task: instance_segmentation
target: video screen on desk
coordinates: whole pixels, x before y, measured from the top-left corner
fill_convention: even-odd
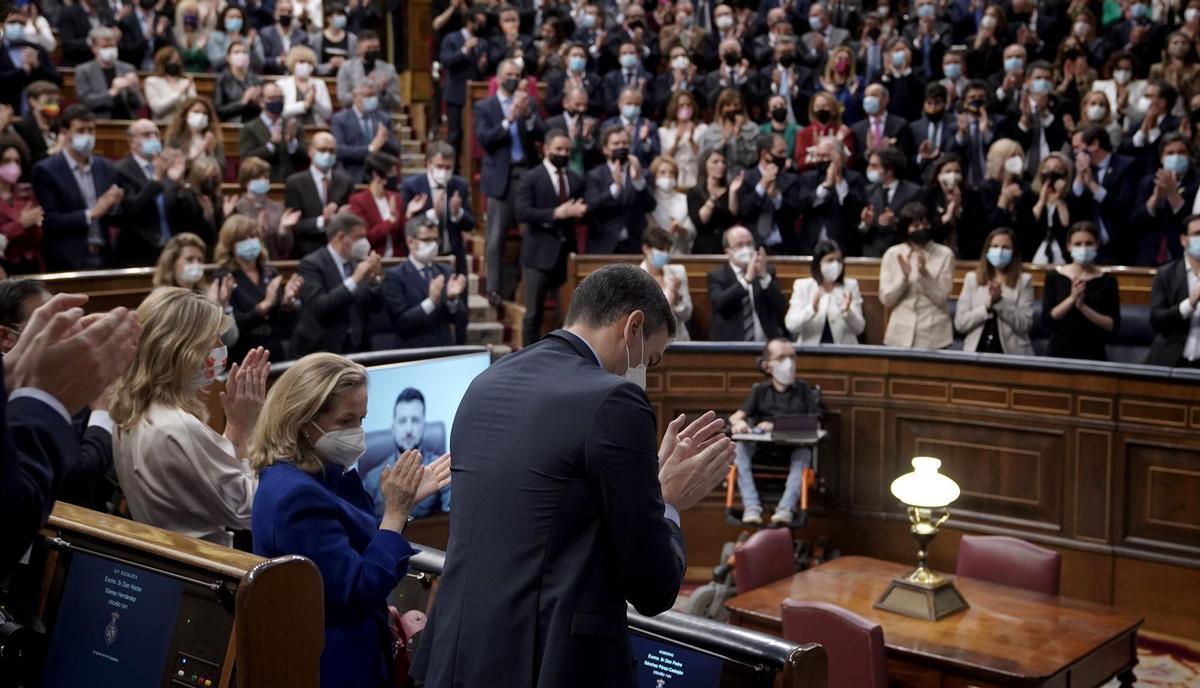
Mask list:
[[[363,425],[366,435],[366,449],[358,464],[358,470],[367,491],[374,502],[377,516],[383,516],[383,500],[379,487],[383,468],[394,464],[402,452],[415,448],[420,450],[426,464],[449,451],[451,429],[459,404],[472,381],[491,364],[490,352],[423,360],[368,368],[368,410]],[[452,488],[449,487],[416,505],[412,515],[417,518],[448,512]]]
[[[725,661],[720,657],[632,631],[630,637],[634,655],[638,688],[717,688],[721,683]]]
[[[90,688],[126,688],[132,686],[156,686],[161,684],[183,593],[183,582],[141,568],[82,553],[74,553],[72,558],[49,644],[43,686],[47,688],[86,686]]]

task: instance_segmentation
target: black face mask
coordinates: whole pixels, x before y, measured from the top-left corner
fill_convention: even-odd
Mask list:
[[[292,20],[292,15],[281,15],[278,19],[278,23],[282,28],[287,29],[291,26]]]
[[[777,107],[771,111],[771,117],[775,122],[782,123],[787,120],[787,109],[784,107]]]
[[[943,117],[945,112],[944,108],[930,111],[931,110],[926,110],[926,118],[931,121],[935,121],[939,120]]]
[[[787,156],[771,156],[771,162],[776,165],[779,171],[783,171],[786,167],[788,160]]]
[[[629,26],[631,32],[638,29],[645,30],[645,24],[640,21],[633,21]]]
[[[973,100],[968,104],[968,108],[972,111],[977,112],[981,110],[986,105],[985,101],[981,100]]]
[[[1193,124],[1200,123],[1200,109],[1195,109],[1190,114],[1190,118]]]
[[[153,9],[157,5],[157,0],[139,0],[139,5],[144,11],[148,11]]]
[[[1065,179],[1065,175],[1057,171],[1051,171],[1043,174],[1043,179],[1047,182],[1053,184],[1060,180]]]
[[[628,158],[630,149],[622,147],[623,148],[617,148],[612,151],[610,155],[610,159],[615,162],[624,163]]]
[[[569,162],[569,155],[550,155],[549,160],[554,167],[561,170],[566,167]]]
[[[931,231],[927,228],[916,230],[911,231],[908,235],[909,242],[918,246],[923,246],[931,241]]]
[[[833,115],[832,111],[823,109],[814,111],[814,117],[819,124],[826,125],[832,120]]]
[[[515,94],[519,83],[517,78],[509,78],[503,80],[501,85],[504,91],[510,95]]]
[[[872,27],[868,29],[867,34],[868,38],[873,41],[877,41],[880,37],[881,33],[881,29],[878,27]]]
[[[738,65],[741,60],[740,55],[732,53],[729,53],[724,56],[724,61],[726,65],[730,67],[734,67]]]
[[[373,65],[379,59],[380,55],[380,51],[376,50],[365,51],[363,57],[365,64]]]
[[[182,63],[170,62],[165,65],[164,70],[165,74],[170,76],[177,77],[183,73]]]
[[[210,196],[215,194],[217,190],[217,180],[208,177],[201,185],[201,191],[206,195]]]
[[[268,113],[275,115],[279,115],[282,113],[284,106],[284,102],[281,100],[273,100],[269,101],[265,101],[264,108]]]
[[[730,121],[735,121],[739,112],[737,111],[728,111],[723,114],[724,119]]]
[[[792,53],[785,53],[780,56],[779,61],[779,65],[786,69],[791,67],[795,62],[795,55]]]
[[[830,161],[826,160],[822,161],[817,161],[809,167],[814,170],[822,176],[826,175],[831,163]]]

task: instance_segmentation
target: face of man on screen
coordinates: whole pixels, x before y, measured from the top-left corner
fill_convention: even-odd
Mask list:
[[[395,407],[393,425],[393,435],[396,446],[401,451],[419,448],[423,439],[425,424],[425,413],[424,402],[417,400],[398,402]]]

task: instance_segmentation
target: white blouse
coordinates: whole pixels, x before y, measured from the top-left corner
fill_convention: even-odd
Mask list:
[[[258,482],[246,461],[237,458],[233,444],[198,418],[179,408],[154,402],[132,429],[114,433],[114,461],[120,484],[135,520],[226,546],[232,546],[232,536],[226,529],[250,529],[251,507]]]
[[[865,330],[865,320],[862,310],[863,301],[857,280],[845,277],[842,283],[819,297],[817,308],[813,308],[814,295],[820,288],[815,279],[810,277],[794,280],[788,312],[785,317],[785,326],[799,344],[820,344],[826,322],[836,344],[859,344],[858,336]],[[843,313],[842,305],[848,297],[850,302],[849,310]]]
[[[315,76],[309,78],[309,87],[316,89],[311,113],[312,117],[311,125],[321,127],[328,126],[332,115],[332,103],[325,81]],[[308,112],[303,101],[298,98],[296,81],[294,76],[286,76],[276,82],[284,95],[284,106],[283,117],[301,117]]]
[[[688,213],[687,198],[685,194],[675,190],[665,192],[655,188],[654,193],[656,204],[649,217],[651,223],[669,232],[674,243],[672,253],[676,255],[687,255],[691,253],[696,234],[696,230]],[[682,233],[673,233],[669,231],[673,220],[682,229]]]

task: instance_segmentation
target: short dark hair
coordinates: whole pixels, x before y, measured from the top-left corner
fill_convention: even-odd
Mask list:
[[[1179,91],[1172,85],[1165,81],[1157,81],[1153,83],[1158,88],[1158,97],[1166,101],[1166,108],[1168,112],[1173,109],[1179,96]]]
[[[577,323],[595,328],[608,326],[636,310],[642,311],[645,316],[644,333],[656,332],[661,328],[665,327],[670,338],[676,335],[676,323],[674,314],[661,288],[649,274],[635,266],[627,264],[609,264],[589,274],[575,289],[565,323],[568,327]]]
[[[1195,214],[1191,214],[1184,218],[1181,224],[1182,230],[1181,234],[1186,235],[1188,231],[1189,225],[1194,222],[1200,221],[1200,212]]]
[[[543,139],[545,144],[549,145],[552,140],[559,138],[570,138],[569,134],[565,129],[559,128],[555,128],[548,131]]]
[[[1101,243],[1101,235],[1098,226],[1092,222],[1088,221],[1079,221],[1071,224],[1066,235],[1068,242],[1075,233],[1082,232],[1091,234],[1093,238],[1097,243]]]
[[[814,246],[812,255],[811,272],[818,285],[822,283],[824,279],[820,266],[823,258],[828,255],[835,252],[841,252],[840,246],[834,241],[827,239],[822,239]],[[839,284],[843,283],[844,275],[844,266],[842,272],[835,281]]]
[[[610,138],[614,135],[620,133],[625,132],[625,128],[619,124],[614,124],[603,129],[600,135],[600,143],[601,147],[607,146]]]
[[[905,169],[906,159],[904,154],[897,148],[893,146],[885,146],[874,151],[873,155],[877,156],[884,167],[892,172],[894,176],[899,177],[903,175]]]
[[[1083,126],[1077,132],[1084,144],[1089,145],[1095,142],[1104,150],[1111,153],[1113,149],[1111,138],[1105,128],[1099,124],[1091,123]]]
[[[669,251],[673,245],[673,241],[669,233],[665,230],[656,226],[652,226],[647,228],[643,234],[641,245],[654,249],[665,250]]]
[[[965,98],[966,93],[972,90],[983,90],[986,94],[989,89],[986,82],[979,79],[972,79],[964,86],[963,93]]]
[[[426,162],[431,162],[435,157],[444,156],[450,158],[452,162],[456,156],[455,149],[448,143],[440,140],[429,143],[426,150]]]
[[[5,279],[0,281],[0,325],[13,329],[18,329],[27,316],[24,310],[24,302],[30,297],[42,294],[49,294],[48,290],[42,282],[30,279]]]
[[[1167,145],[1179,142],[1184,144],[1188,152],[1189,158],[1192,152],[1192,147],[1188,138],[1177,132],[1171,132],[1162,135],[1158,142],[1158,151],[1160,155]]]
[[[759,158],[765,153],[769,154],[775,143],[776,138],[784,138],[780,135],[772,132],[760,133],[756,139],[756,151]]]
[[[906,237],[909,227],[915,222],[922,219],[929,220],[929,211],[925,204],[918,201],[910,201],[901,207],[900,211],[897,216],[896,224],[898,229],[901,233],[902,237]]]
[[[73,121],[94,122],[96,118],[94,112],[84,104],[76,103],[66,107],[62,112],[59,118],[59,124],[64,129],[69,129]]]
[[[346,212],[337,212],[325,226],[327,240],[331,240],[339,234],[352,232],[356,228],[367,224],[364,219],[353,213],[346,211]]]
[[[398,395],[393,406],[393,409],[400,404],[406,402],[419,401],[424,407],[426,403],[424,396],[418,389],[411,387],[406,387]]]
[[[926,85],[924,98],[927,100],[936,99],[946,100],[948,96],[948,92],[945,86],[939,82],[932,82]]]
[[[395,156],[382,151],[375,151],[367,154],[364,164],[364,170],[368,182],[373,174],[386,180],[394,175],[399,161]]]
[[[1053,67],[1049,62],[1042,60],[1037,60],[1030,63],[1029,64],[1026,70],[1027,75],[1031,76],[1034,71],[1039,69],[1049,71],[1052,75],[1054,71]]]
[[[379,41],[380,39],[379,35],[374,30],[366,29],[357,33],[357,43],[362,43],[369,40]]]

